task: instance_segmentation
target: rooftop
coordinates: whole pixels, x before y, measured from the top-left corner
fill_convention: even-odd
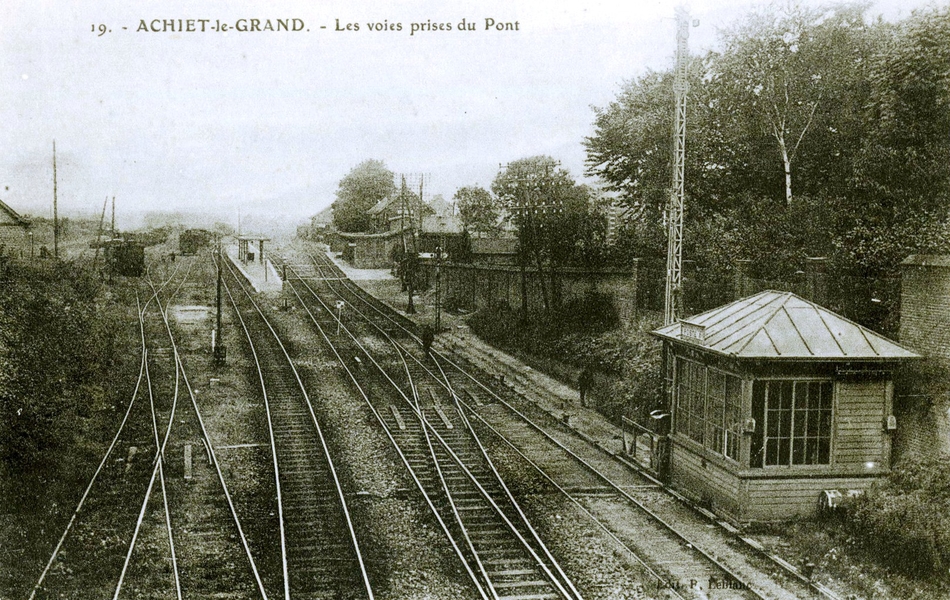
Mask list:
[[[734,302],[652,331],[658,337],[684,343],[732,357],[807,360],[894,360],[920,358],[917,354],[880,335],[812,302],[791,293],[769,290]]]
[[[946,255],[912,255],[903,260],[901,265],[909,265],[931,267],[946,267],[950,266],[950,256]]]
[[[8,205],[1,200],[0,201],[0,225],[15,225],[25,227],[29,227],[30,221],[19,214]]]

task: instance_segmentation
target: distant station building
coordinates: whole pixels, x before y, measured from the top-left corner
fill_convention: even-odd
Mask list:
[[[32,250],[31,230],[31,223],[27,218],[23,217],[0,199],[0,254],[14,255],[18,257],[29,257]]]
[[[788,292],[765,291],[653,331],[663,342],[672,375],[669,472],[672,484],[710,506],[713,510],[737,522],[778,521],[814,513],[828,490],[863,490],[890,471],[892,440],[895,431],[893,370],[904,360],[919,358],[917,354],[814,303]]]

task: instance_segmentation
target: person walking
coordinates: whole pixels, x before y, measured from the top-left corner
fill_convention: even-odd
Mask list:
[[[426,356],[430,356],[431,347],[434,340],[434,331],[432,327],[428,325],[423,327],[421,335],[421,340],[423,349]]]
[[[593,371],[589,365],[584,367],[578,379],[578,386],[581,406],[586,407],[587,405],[586,398],[593,384]]]

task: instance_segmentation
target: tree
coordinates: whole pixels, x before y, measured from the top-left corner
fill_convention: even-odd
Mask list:
[[[333,222],[338,230],[346,232],[367,232],[371,224],[367,211],[377,203],[395,192],[394,174],[386,168],[382,161],[370,159],[363,162],[356,166],[340,181],[336,196],[336,201],[332,204],[333,212]]]
[[[855,141],[848,136],[857,121],[848,115],[855,112],[848,102],[860,102],[862,98],[859,82],[863,82],[868,55],[868,28],[864,22],[865,4],[841,4],[812,10],[791,2],[780,10],[772,8],[755,12],[721,35],[722,52],[711,57],[708,76],[720,122],[732,144],[743,138],[748,150],[766,149],[764,142],[769,139],[772,150],[763,154],[780,159],[785,204],[790,206],[799,183],[793,174],[809,141],[825,161],[842,166],[843,161],[835,160]],[[758,176],[775,170],[765,167]],[[756,156],[745,154],[751,162]]]
[[[465,230],[473,233],[488,234],[496,233],[499,229],[499,221],[501,213],[499,202],[486,190],[478,186],[467,186],[458,189],[453,198],[457,203],[460,219]]]
[[[870,126],[868,138],[857,160],[854,183],[863,196],[865,212],[877,221],[887,221],[927,211],[945,219],[950,195],[950,179],[947,168],[950,163],[950,116],[950,8],[945,7],[915,13],[892,30],[871,63],[869,78],[871,90],[865,117]]]
[[[638,240],[633,243],[639,255],[666,255],[666,237],[663,215],[669,201],[672,175],[673,76],[670,72],[651,72],[625,83],[617,99],[604,108],[595,108],[595,134],[585,139],[587,174],[601,178],[606,190],[620,193],[618,203],[627,208],[629,231],[637,231]],[[690,86],[687,111],[686,194],[689,200],[686,219],[697,218],[719,205],[726,194],[721,183],[731,171],[731,151],[716,138],[720,133],[713,125],[707,87],[704,81],[706,66],[703,60],[693,58],[688,71]]]
[[[498,173],[492,184],[492,190],[507,211],[518,230],[519,256],[522,266],[533,260],[538,273],[542,289],[542,297],[546,312],[558,304],[560,298],[556,270],[577,257],[579,248],[583,247],[582,240],[590,239],[596,229],[592,222],[595,213],[591,207],[591,194],[587,187],[577,185],[566,170],[559,167],[557,161],[547,156],[536,156],[514,161]],[[600,221],[605,227],[605,218]]]

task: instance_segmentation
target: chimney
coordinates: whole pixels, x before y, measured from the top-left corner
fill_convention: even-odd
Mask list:
[[[752,261],[748,259],[737,259],[734,263],[734,277],[733,281],[734,289],[734,296],[736,300],[746,297],[750,294],[750,287],[747,281],[748,277],[748,268]]]
[[[805,266],[806,286],[808,299],[817,304],[822,306],[826,306],[828,301],[827,288],[827,279],[826,268],[828,259],[825,257],[807,257],[805,260]]]

